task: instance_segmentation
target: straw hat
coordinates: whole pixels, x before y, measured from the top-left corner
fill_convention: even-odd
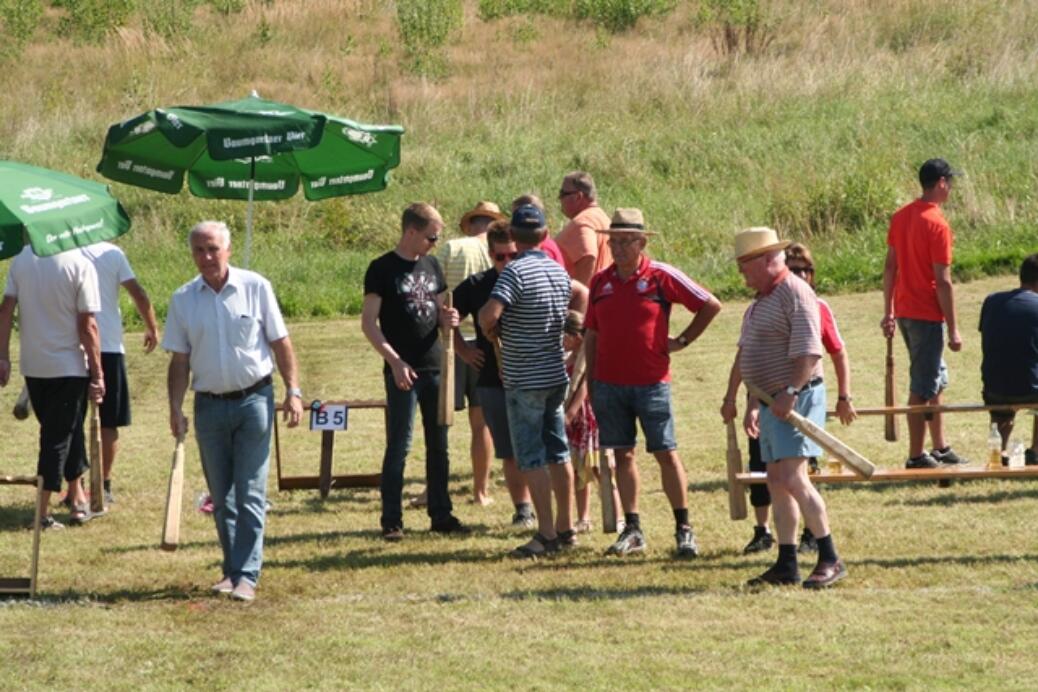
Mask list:
[[[481,201],[476,204],[474,208],[463,215],[459,223],[461,230],[468,235],[469,231],[469,224],[473,218],[482,217],[489,218],[495,221],[508,219],[500,210],[496,203],[489,201]]]
[[[604,233],[627,232],[655,235],[658,233],[646,229],[644,222],[642,211],[636,208],[617,208],[611,220],[609,228],[605,229],[601,229],[597,232]]]
[[[777,231],[768,227],[752,227],[736,233],[734,238],[735,244],[735,257],[739,262],[757,257],[773,250],[786,249],[792,242],[788,240],[779,241]]]

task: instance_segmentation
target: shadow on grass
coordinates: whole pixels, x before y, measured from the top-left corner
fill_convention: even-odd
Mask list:
[[[282,535],[272,535],[268,533],[263,537],[265,546],[289,545],[299,543],[326,541],[350,538],[372,538],[378,535],[373,530],[354,530],[352,531],[338,531],[316,532]],[[100,552],[118,554],[144,551],[159,550],[157,543],[122,546],[103,547]],[[197,548],[203,548],[210,549],[218,546],[214,528],[211,540],[204,540],[181,542],[177,550],[185,550]]]
[[[574,587],[563,587],[533,590],[521,590],[502,593],[501,598],[514,601],[527,601],[531,600],[584,602],[588,601],[619,600],[665,596],[680,596],[700,593],[704,593],[708,590],[702,587],[682,587],[651,585],[623,588]]]
[[[709,493],[723,491],[727,491],[728,485],[727,480],[709,480],[711,481],[690,482],[687,487],[689,492],[700,492]]]
[[[0,507],[0,531],[20,532],[31,528],[33,520],[33,507],[30,505],[19,507]]]
[[[855,559],[848,561],[849,566],[857,565],[890,568],[909,568],[927,565],[955,565],[974,566],[996,564],[1012,564],[1026,561],[1038,562],[1038,554],[1021,554],[1015,555],[997,554],[979,556],[961,555],[925,556],[893,558],[875,558]]]
[[[951,506],[961,504],[990,504],[1025,499],[1038,499],[1038,487],[1028,489],[1015,489],[1010,491],[1000,490],[982,494],[974,494],[966,495],[950,493],[945,493],[934,497],[919,499],[907,499],[898,503],[908,506]]]
[[[378,549],[363,549],[348,551],[340,554],[319,556],[304,559],[282,560],[264,560],[264,567],[268,569],[300,569],[317,572],[332,570],[357,570],[373,568],[390,568],[403,565],[431,565],[484,563],[497,562],[502,559],[502,554],[473,550],[395,553],[388,553]]]

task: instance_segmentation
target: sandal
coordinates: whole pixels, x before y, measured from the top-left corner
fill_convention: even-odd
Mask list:
[[[559,549],[559,538],[549,540],[538,532],[529,542],[513,550],[509,553],[509,557],[516,559],[535,559],[556,553]]]
[[[577,531],[574,529],[567,530],[558,532],[557,540],[559,549],[571,549],[577,547],[579,543],[577,536]]]
[[[69,524],[75,526],[81,526],[88,522],[91,518],[91,516],[88,505],[77,505],[71,510],[69,518]]]

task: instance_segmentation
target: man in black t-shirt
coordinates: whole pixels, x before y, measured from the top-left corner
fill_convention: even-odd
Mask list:
[[[1038,403],[1038,254],[1033,254],[1023,261],[1020,271],[1020,289],[990,294],[985,300],[981,310],[979,329],[982,335],[982,374],[984,403],[990,405],[1029,403]],[[991,411],[990,421],[998,425],[1004,451],[1013,429],[1014,411]],[[1038,465],[1038,417],[1035,417],[1030,448],[1024,453],[1027,465]],[[1003,452],[1003,464],[1007,464],[1007,457]]]
[[[374,260],[365,274],[362,325],[364,335],[383,359],[387,407],[387,445],[383,461],[380,491],[382,502],[381,526],[383,539],[396,542],[404,538],[401,501],[405,460],[410,448],[416,404],[421,410],[426,450],[427,509],[433,531],[452,534],[469,533],[453,514],[448,488],[449,467],[447,427],[438,424],[437,413],[442,349],[438,329],[455,327],[458,322],[457,311],[446,309],[442,303],[446,286],[442,270],[436,258],[429,255],[445,225],[436,209],[426,203],[414,203],[406,208],[402,217],[402,235],[395,249]]]
[[[476,336],[475,346],[467,344],[455,328],[454,342],[457,353],[467,363],[478,369],[477,396],[483,410],[483,415],[492,437],[495,456],[503,461],[505,481],[516,510],[511,524],[518,528],[533,528],[535,519],[528,487],[517,465],[512,448],[506,412],[504,391],[493,346],[484,334],[477,321],[475,326]],[[517,250],[508,230],[508,221],[493,222],[487,232],[489,254],[493,264],[492,268],[469,276],[453,290],[453,301],[461,320],[468,315],[476,315],[488,300],[500,273],[509,262],[517,256]]]

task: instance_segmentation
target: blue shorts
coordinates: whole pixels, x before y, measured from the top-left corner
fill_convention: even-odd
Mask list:
[[[669,383],[663,382],[651,385],[616,385],[595,380],[592,389],[592,405],[599,428],[599,446],[603,449],[627,449],[635,447],[637,437],[636,420],[640,422],[646,441],[646,450],[650,453],[677,449]]]
[[[512,446],[519,469],[525,471],[541,468],[548,464],[563,464],[569,461],[569,453],[564,424],[563,402],[568,385],[563,384],[552,388],[532,390],[506,389],[505,394],[508,424],[510,429]]]
[[[508,422],[504,389],[500,387],[477,387],[477,393],[478,399],[483,410],[483,416],[492,438],[496,458],[505,459],[514,457]]]
[[[910,391],[928,402],[948,386],[949,382],[946,365],[942,357],[945,338],[943,322],[939,322],[898,317],[897,322],[909,352],[910,364]]]
[[[816,457],[822,455],[822,448],[788,422],[776,418],[771,412],[770,407],[761,405],[759,418],[761,459],[767,464],[787,458],[802,457]],[[826,391],[823,384],[818,384],[798,394],[794,408],[796,412],[820,426],[824,426],[826,411]]]

